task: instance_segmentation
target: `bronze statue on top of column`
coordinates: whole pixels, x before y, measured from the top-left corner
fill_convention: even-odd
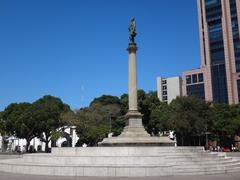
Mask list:
[[[133,17],[130,22],[128,30],[129,30],[129,34],[130,44],[135,44],[134,39],[137,34],[136,31],[136,25],[135,18]]]

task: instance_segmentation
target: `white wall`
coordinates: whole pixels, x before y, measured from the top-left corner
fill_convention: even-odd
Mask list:
[[[0,133],[0,149],[2,149],[3,142],[3,138]]]
[[[177,77],[173,77],[167,78],[157,77],[157,91],[158,97],[160,101],[163,101],[162,86],[163,86],[162,81],[165,80],[167,81],[167,85],[166,83],[167,89],[167,95],[168,101],[167,99],[168,104],[172,102],[171,101],[177,97],[177,96],[181,96],[182,94],[182,84],[181,86],[182,82],[181,77],[175,76]]]
[[[162,101],[162,78],[161,77],[157,77],[157,95],[160,101]]]
[[[8,148],[7,151],[15,151],[15,147],[18,146],[20,146],[20,150],[23,151],[25,151],[26,141],[25,139],[20,139],[16,138],[13,136],[12,136],[8,138],[9,140]],[[31,140],[30,145],[34,146],[35,150],[37,150],[37,148],[40,144],[42,147],[42,149],[40,150],[44,151],[45,149],[45,143],[41,141],[40,140],[39,138],[35,138]],[[69,135],[71,136],[72,140],[72,146],[75,147],[75,145],[79,138],[76,133],[75,127],[74,129],[72,126],[71,128],[73,128],[73,134]],[[64,138],[60,137],[57,141],[57,146],[60,147],[63,142],[66,141],[66,138]],[[70,127],[66,128],[65,126],[66,129],[64,131],[69,134],[71,134],[70,133]],[[2,141],[2,137],[0,134],[0,146],[2,146],[1,139]],[[51,147],[51,140],[49,143],[49,147]]]
[[[172,78],[167,78],[167,86],[168,100],[168,104],[172,102],[171,101],[177,97],[177,96],[181,96],[181,81],[180,77],[170,77]]]

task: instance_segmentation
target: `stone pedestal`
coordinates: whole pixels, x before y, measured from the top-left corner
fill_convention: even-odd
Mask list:
[[[123,131],[120,135],[120,137],[135,137],[133,138],[140,137],[149,137],[151,136],[147,133],[142,124],[142,117],[143,115],[137,111],[129,111],[126,115],[126,117],[128,120],[126,125]]]

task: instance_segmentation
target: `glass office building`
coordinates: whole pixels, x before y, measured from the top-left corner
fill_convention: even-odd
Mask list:
[[[204,92],[204,96],[205,100],[214,102],[234,104],[239,103],[240,99],[240,37],[240,28],[239,24],[240,20],[240,0],[198,0],[199,29],[200,36],[201,52],[201,69],[203,73],[204,79],[204,86],[198,87],[198,91]],[[188,90],[190,91],[186,94],[191,94],[191,91],[196,91],[196,87],[193,88]]]

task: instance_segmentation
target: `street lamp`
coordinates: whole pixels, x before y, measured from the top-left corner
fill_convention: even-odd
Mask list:
[[[112,129],[112,122],[111,115],[110,113],[109,122],[109,133],[111,133]]]
[[[208,147],[208,135],[211,133],[209,132],[205,132],[206,140],[206,146],[205,144],[206,150],[210,149]]]

